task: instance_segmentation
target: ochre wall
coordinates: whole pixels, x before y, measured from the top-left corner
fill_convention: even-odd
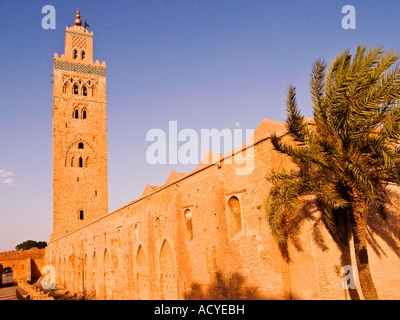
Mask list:
[[[3,269],[9,267],[13,269],[13,283],[17,284],[19,280],[26,282],[26,281],[33,282],[37,280],[41,275],[41,271],[45,263],[45,249],[33,248],[29,250],[24,250],[4,252],[0,252],[0,265],[2,265]]]
[[[310,211],[308,220],[292,225],[293,230],[288,249],[289,260],[273,238],[264,214],[263,205],[269,190],[265,177],[270,170],[290,166],[289,161],[273,150],[270,140],[266,137],[254,146],[254,170],[249,175],[237,175],[238,163],[227,164],[227,158],[219,164],[207,166],[140,198],[77,230],[52,241],[46,249],[46,261],[56,267],[56,282],[72,291],[84,291],[89,297],[103,299],[191,299],[195,298],[232,299],[244,298],[253,299],[338,299],[363,298],[357,278],[353,246],[345,247],[336,244],[318,220],[318,212]],[[380,299],[400,299],[399,220],[397,212],[393,209],[386,226],[380,224],[374,214],[370,214],[368,238],[371,271]],[[238,197],[240,204],[242,230],[235,235],[228,203],[232,196]],[[356,289],[347,290],[342,287],[343,269],[347,265],[353,266],[355,277]],[[184,213],[188,208],[192,213],[192,235],[187,227],[187,223]]]

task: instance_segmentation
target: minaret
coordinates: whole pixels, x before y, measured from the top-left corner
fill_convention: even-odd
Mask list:
[[[59,57],[56,52],[54,57],[53,86],[53,233],[50,240],[60,237],[108,213],[107,153],[106,104],[106,66],[104,61],[100,64],[98,60],[93,63],[93,33],[83,28],[78,9],[74,27],[66,28],[65,43],[65,53]]]

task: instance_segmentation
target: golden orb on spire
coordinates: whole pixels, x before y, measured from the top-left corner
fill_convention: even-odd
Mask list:
[[[82,25],[82,22],[80,18],[80,12],[78,8],[75,22],[75,25],[80,26]]]

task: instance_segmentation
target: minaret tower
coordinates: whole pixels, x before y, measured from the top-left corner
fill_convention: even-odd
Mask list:
[[[53,86],[53,232],[50,241],[69,233],[82,226],[108,213],[107,153],[106,104],[106,63],[93,62],[93,33],[83,28],[78,9],[75,25],[66,29],[65,42],[65,53],[59,57],[56,52],[54,57]]]

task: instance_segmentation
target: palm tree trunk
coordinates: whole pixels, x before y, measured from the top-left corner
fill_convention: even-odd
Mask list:
[[[366,225],[365,217],[359,212],[354,212],[353,217],[352,225],[352,229],[355,252],[357,266],[359,279],[363,295],[366,300],[378,300],[377,292],[373,282],[369,266],[369,262],[367,248]]]

